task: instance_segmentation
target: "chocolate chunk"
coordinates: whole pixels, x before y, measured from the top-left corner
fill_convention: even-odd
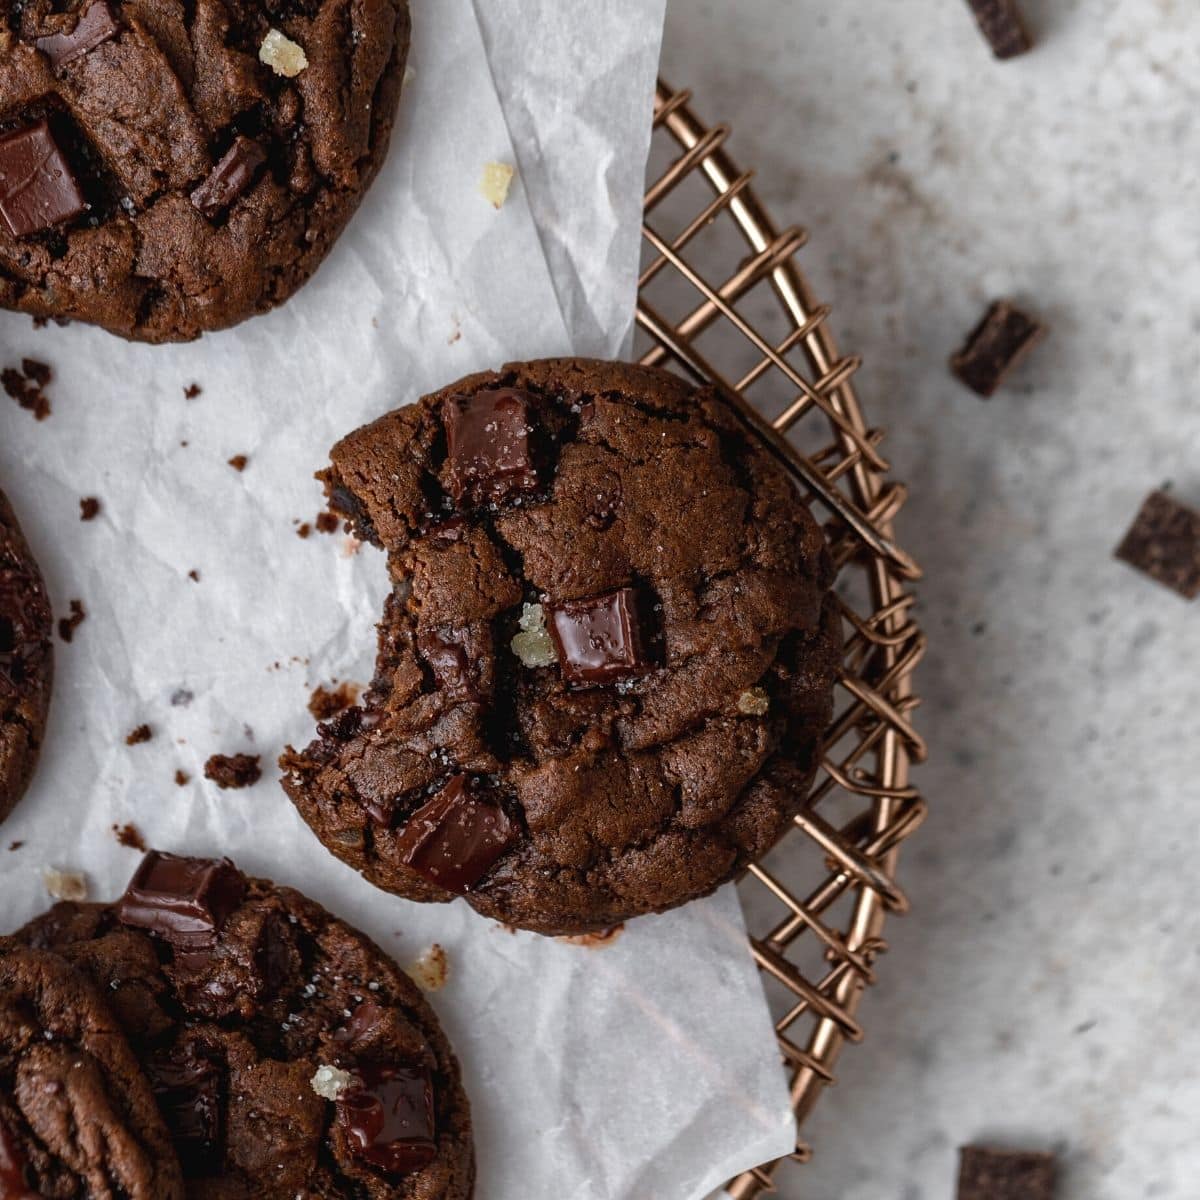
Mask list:
[[[1155,491],[1146,499],[1133,524],[1115,552],[1116,557],[1143,572],[1187,599],[1194,599],[1200,592],[1200,513],[1182,504],[1163,491]]]
[[[499,806],[470,793],[467,775],[455,775],[436,796],[412,815],[397,839],[403,862],[430,882],[457,894],[465,893],[481,880],[515,839],[518,833],[507,815]]]
[[[80,521],[87,522],[94,520],[101,510],[101,504],[98,498],[92,497],[88,497],[80,500]]]
[[[334,1035],[334,1041],[351,1046],[355,1045],[366,1039],[386,1018],[387,1010],[369,999],[365,999],[354,1011],[349,1019]]]
[[[245,891],[245,878],[228,859],[217,860],[181,857],[152,850],[142,862],[117,906],[116,913],[120,922],[160,935],[177,947],[198,949],[210,945],[230,915],[239,906]]]
[[[4,1122],[0,1119],[0,1197],[4,1200],[11,1196],[15,1200],[32,1200],[34,1193],[29,1187],[26,1177],[27,1162],[15,1137]]]
[[[630,588],[623,588],[593,598],[545,605],[545,609],[550,616],[549,630],[558,652],[564,679],[573,684],[610,683],[646,672],[652,667],[645,654],[638,615],[636,593]]]
[[[1029,51],[1033,44],[1015,0],[968,0],[980,28],[990,44],[996,59],[1008,59]]]
[[[220,1137],[223,1081],[220,1067],[192,1047],[184,1047],[177,1058],[159,1059],[148,1064],[148,1070],[159,1109],[171,1133],[179,1157],[189,1175],[210,1174],[220,1163]]]
[[[991,397],[1006,377],[1045,335],[1045,329],[1032,317],[1013,306],[1010,302],[1000,300],[992,303],[981,321],[971,333],[962,349],[950,358],[950,369],[963,383],[985,399]]]
[[[1056,1187],[1056,1164],[1054,1156],[1047,1153],[990,1149],[981,1147],[965,1147],[960,1150],[960,1165],[957,1200],[1052,1200]]]
[[[539,486],[530,451],[529,436],[531,431],[527,393],[511,388],[481,390],[470,397],[450,397],[443,402],[441,416],[447,439],[447,480],[449,489],[457,502],[476,505],[503,500],[514,494],[534,492]]]
[[[353,1153],[392,1174],[408,1174],[430,1164],[437,1154],[432,1082],[428,1071],[418,1067],[393,1067],[370,1064],[355,1069],[356,1082],[341,1093],[337,1101],[337,1118]]]
[[[56,69],[82,56],[116,35],[120,27],[112,10],[106,0],[94,0],[80,16],[74,28],[69,32],[53,34],[35,39],[34,45],[49,58],[52,66]]]
[[[471,671],[469,658],[462,640],[464,636],[459,630],[421,633],[417,640],[418,650],[428,665],[439,687],[449,699],[476,702],[481,698]]]
[[[251,186],[258,171],[266,159],[265,152],[259,144],[244,136],[239,135],[205,181],[191,193],[192,204],[205,217],[213,219],[229,206]]]
[[[13,237],[22,237],[45,230],[78,216],[86,210],[87,205],[67,161],[55,140],[47,121],[43,118],[25,128],[0,139],[0,211]]]
[[[261,776],[260,756],[245,754],[226,755],[214,754],[206,760],[204,771],[205,776],[223,790],[244,788],[257,783]]]

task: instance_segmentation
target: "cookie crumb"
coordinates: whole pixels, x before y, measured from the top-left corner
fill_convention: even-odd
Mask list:
[[[66,643],[72,643],[75,631],[86,618],[86,613],[81,600],[74,599],[69,602],[70,616],[59,619],[58,626],[58,632],[62,641]]]
[[[191,569],[188,573],[188,578],[197,583],[200,581],[200,572],[196,569]]]
[[[551,666],[557,661],[557,654],[545,622],[545,613],[541,605],[525,603],[522,607],[522,613],[518,621],[520,632],[513,637],[510,644],[513,652],[525,667],[536,668]]]
[[[243,454],[239,454],[232,457],[228,460],[228,465],[240,472],[244,471],[249,461],[248,456]]]
[[[610,945],[618,939],[624,931],[625,926],[623,922],[615,926],[580,935],[569,935],[558,939],[571,944],[597,949]]]
[[[353,1082],[354,1077],[350,1072],[330,1065],[320,1064],[310,1082],[313,1092],[325,1099],[336,1102],[341,1092]]]
[[[444,948],[435,942],[413,963],[406,969],[406,973],[425,991],[437,991],[444,987],[448,978],[448,961]]]
[[[321,684],[312,692],[308,704],[309,711],[317,721],[325,721],[355,704],[360,690],[357,685],[349,682],[344,682],[328,689]]]
[[[80,500],[80,521],[87,522],[94,520],[101,510],[101,503],[97,497],[87,497]]]
[[[499,162],[488,162],[484,166],[478,186],[479,191],[494,208],[498,210],[502,208],[508,196],[512,181],[515,175],[515,168],[511,165]]]
[[[244,754],[228,755],[216,754],[209,757],[205,764],[204,775],[224,790],[246,788],[258,782],[262,775],[260,756]]]
[[[150,741],[153,736],[153,732],[149,724],[142,723],[129,732],[126,736],[125,743],[128,747],[144,743]]]
[[[318,514],[315,519],[315,527],[317,531],[323,534],[330,534],[334,533],[338,530],[340,522],[338,516],[331,512],[325,511]]]
[[[1015,0],[968,0],[969,5],[982,32],[997,59],[1004,60],[1026,53],[1033,47],[1033,41]]]
[[[311,526],[306,522],[299,525],[296,531],[297,535],[302,539],[307,539],[311,533]]]
[[[132,822],[119,826],[114,823],[112,829],[118,842],[123,846],[145,852],[147,847],[140,830]]]
[[[741,693],[737,701],[737,710],[746,715],[761,716],[766,715],[770,707],[768,695],[762,687],[754,687]]]
[[[190,781],[190,775],[181,769],[176,769],[174,777],[174,781],[177,787],[185,787]]]
[[[276,74],[289,78],[293,78],[300,74],[308,65],[306,54],[301,46],[287,37],[277,29],[271,28],[259,48],[259,60],[273,70]]]
[[[197,383],[193,382],[183,388],[183,393],[186,399],[190,400],[196,398],[202,394],[203,388]]]
[[[53,377],[53,370],[48,364],[32,358],[24,358],[20,368],[8,367],[0,371],[0,382],[6,393],[24,409],[31,412],[38,421],[44,421],[51,413],[51,406],[44,390]]]
[[[43,869],[43,881],[47,892],[53,899],[69,901],[85,901],[88,896],[88,886],[85,877],[80,873],[60,871],[51,867]]]
[[[14,852],[20,850],[23,846],[25,844],[23,840],[13,840],[8,847],[9,852]]]

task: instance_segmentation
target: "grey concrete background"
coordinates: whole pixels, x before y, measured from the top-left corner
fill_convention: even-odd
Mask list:
[[[885,449],[913,490],[900,535],[927,568],[919,609],[932,649],[918,680],[933,758],[918,776],[934,811],[902,864],[914,913],[888,930],[892,948],[863,1010],[867,1043],[850,1049],[808,1132],[816,1162],[785,1177],[784,1200],[940,1200],[953,1195],[956,1147],[973,1139],[1062,1150],[1064,1200],[1193,1199],[1200,1191],[1200,1025],[1193,1016],[1200,977],[1200,918],[1195,897],[1200,611],[1113,560],[1111,552],[1147,491],[1170,480],[1180,498],[1200,504],[1200,188],[1200,10],[1183,0],[1024,0],[1040,45],[1027,58],[995,64],[959,0],[712,0],[671,0],[663,74],[694,89],[703,115],[732,123],[734,157],[758,170],[760,191],[779,221],[807,224],[813,237],[801,260],[833,310],[842,346],[866,356],[859,386],[872,419],[891,430]],[[1053,333],[1002,394],[987,404],[960,389],[944,361],[995,294],[1023,300],[1050,324]]]

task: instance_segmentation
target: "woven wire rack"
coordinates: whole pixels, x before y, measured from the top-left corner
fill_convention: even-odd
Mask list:
[[[800,228],[777,229],[751,190],[752,172],[739,171],[725,150],[729,128],[702,124],[690,106],[691,94],[659,82],[643,228],[644,256],[637,310],[639,358],[719,385],[796,478],[828,535],[839,577],[835,590],[847,635],[833,716],[819,773],[793,827],[764,860],[749,867],[740,882],[752,953],[763,975],[800,1130],[827,1085],[844,1044],[864,1038],[857,1012],[866,987],[875,980],[887,915],[906,913],[909,903],[896,881],[898,849],[925,818],[926,803],[908,780],[910,765],[925,758],[926,748],[909,717],[918,703],[911,677],[925,650],[925,637],[913,620],[910,585],[920,569],[893,539],[893,520],[906,499],[905,485],[889,479],[880,431],[867,426],[851,380],[860,360],[841,356],[828,327],[829,307],[815,302],[795,259],[807,236]],[[737,1200],[772,1192],[782,1164],[808,1162],[812,1151],[801,1135],[793,1154],[747,1171],[726,1185]]]

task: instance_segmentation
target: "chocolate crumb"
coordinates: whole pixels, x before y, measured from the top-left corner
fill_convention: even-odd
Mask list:
[[[1115,552],[1115,557],[1190,600],[1200,594],[1200,512],[1185,506],[1160,489],[1150,494],[1144,502],[1134,522]]]
[[[188,571],[188,578],[195,582],[200,582],[200,573],[196,568]]]
[[[1018,56],[1032,49],[1033,42],[1015,0],[967,0],[979,26],[989,43],[996,58],[1003,60]]]
[[[142,835],[138,828],[133,823],[127,823],[121,826],[113,824],[112,829],[118,842],[123,846],[145,852],[147,848]]]
[[[336,532],[339,527],[339,519],[337,515],[331,512],[326,511],[318,514],[315,520],[315,525],[318,532],[325,534],[331,534]]]
[[[20,368],[8,367],[0,371],[0,382],[6,393],[24,409],[31,412],[38,421],[45,420],[51,413],[50,401],[43,391],[53,377],[52,367],[36,359],[24,358]]]
[[[202,387],[197,383],[193,382],[183,388],[183,393],[186,399],[194,399],[202,394]]]
[[[9,844],[8,849],[11,853],[20,850],[23,846],[25,844],[23,840],[14,840]]]
[[[992,397],[1008,375],[1044,337],[1046,330],[1036,319],[1003,299],[992,302],[982,319],[969,335],[963,347],[949,359],[951,371],[964,384],[983,398]]]
[[[85,522],[92,521],[99,513],[101,509],[101,504],[98,498],[94,497],[87,497],[80,500],[80,509],[81,511],[80,520]]]
[[[190,775],[181,769],[177,769],[174,776],[175,784],[179,787],[185,787],[190,781]]]
[[[311,694],[308,704],[309,711],[317,721],[325,721],[355,704],[360,690],[356,684],[344,682],[329,690],[319,685]]]
[[[960,1148],[960,1165],[957,1196],[959,1200],[1052,1200],[1056,1189],[1057,1164],[1054,1156],[1048,1153],[997,1149],[974,1146]]]
[[[147,742],[153,738],[153,732],[149,724],[144,723],[139,725],[129,732],[125,739],[126,746],[133,746]]]
[[[237,754],[230,756],[217,754],[211,756],[205,763],[204,771],[205,777],[217,784],[222,790],[245,788],[257,783],[261,776],[260,755]]]
[[[70,616],[59,619],[58,626],[58,633],[63,642],[72,643],[75,631],[86,618],[86,613],[82,602],[76,598],[69,602]]]
[[[244,471],[248,463],[248,456],[239,453],[228,460],[229,465],[239,472]]]
[[[307,539],[310,535],[311,531],[310,525],[306,522],[299,525],[296,531],[298,536],[303,539]]]
[[[22,360],[22,370],[27,379],[41,387],[46,386],[51,380],[54,372],[48,363],[25,356]]]

